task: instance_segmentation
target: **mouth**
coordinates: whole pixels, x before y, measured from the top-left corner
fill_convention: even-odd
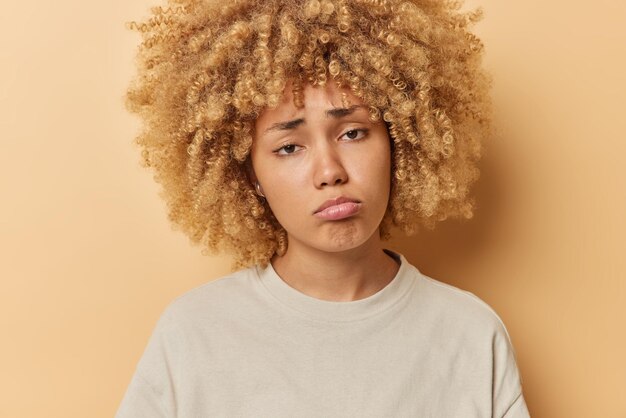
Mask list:
[[[334,221],[344,219],[354,215],[359,212],[361,207],[361,203],[353,202],[347,202],[332,206],[331,206],[321,211],[315,213],[314,216],[325,220]]]
[[[325,201],[314,213],[315,214],[320,213],[330,208],[343,205],[344,204],[352,204],[351,208],[355,204],[357,204],[360,206],[361,201],[345,196],[339,196],[339,197]]]
[[[361,202],[350,197],[340,196],[334,199],[330,199],[323,203],[313,214],[319,218],[330,220],[342,219],[353,215],[359,211],[361,207]]]

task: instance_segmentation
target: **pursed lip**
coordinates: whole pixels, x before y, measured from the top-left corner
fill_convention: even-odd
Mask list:
[[[341,204],[343,203],[352,202],[360,203],[361,202],[357,200],[349,197],[343,196],[339,196],[339,197],[325,201],[314,213],[320,212],[329,207]]]

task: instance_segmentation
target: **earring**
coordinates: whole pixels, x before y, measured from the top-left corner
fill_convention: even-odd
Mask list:
[[[264,198],[265,198],[265,196],[262,192],[261,186],[259,182],[257,181],[255,184],[256,191],[258,195]]]

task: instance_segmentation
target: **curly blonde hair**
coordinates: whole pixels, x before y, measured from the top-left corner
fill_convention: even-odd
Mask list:
[[[390,199],[379,229],[381,240],[389,239],[392,225],[412,236],[420,224],[432,230],[436,222],[451,217],[472,218],[476,203],[469,193],[469,186],[478,178],[481,141],[491,133],[490,77],[481,67],[483,43],[467,29],[482,17],[482,9],[460,13],[461,2],[436,0],[232,0],[169,0],[167,8],[153,7],[151,18],[128,25],[142,33],[143,41],[137,52],[138,72],[125,94],[127,108],[143,119],[143,128],[134,141],[141,147],[144,167],[151,167],[168,207],[168,216],[173,225],[188,235],[193,243],[203,245],[203,255],[223,250],[235,255],[234,270],[257,264],[265,267],[274,254],[284,255],[288,245],[286,231],[277,221],[266,202],[256,194],[248,172],[254,122],[264,108],[277,106],[288,80],[294,80],[294,105],[302,106],[303,84],[322,85],[330,81],[349,89],[369,106],[372,120],[384,119],[392,142],[392,179]]]

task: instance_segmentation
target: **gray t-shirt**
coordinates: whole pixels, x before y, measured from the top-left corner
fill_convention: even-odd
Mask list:
[[[188,418],[211,417],[491,417],[528,417],[514,351],[504,324],[493,310],[475,295],[425,276],[401,254],[384,250],[402,264],[393,280],[376,294],[360,300],[345,302],[326,301],[309,296],[293,288],[281,279],[270,264],[265,269],[255,266],[207,283],[176,298],[161,315],[115,417],[171,417]]]

